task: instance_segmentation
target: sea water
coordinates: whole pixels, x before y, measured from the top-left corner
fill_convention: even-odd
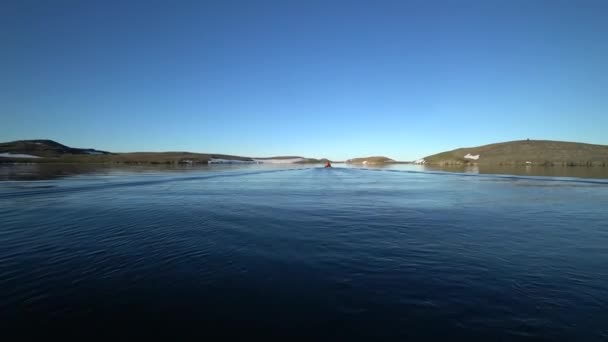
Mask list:
[[[24,334],[52,332],[90,336],[108,334],[141,336],[150,332],[172,336],[272,338],[321,340],[378,339],[402,340],[410,338],[510,340],[529,339],[592,341],[608,340],[608,180],[433,172],[405,169],[324,168],[304,165],[267,167],[260,166],[171,169],[106,168],[41,177],[31,170],[5,167],[0,188],[0,325]]]

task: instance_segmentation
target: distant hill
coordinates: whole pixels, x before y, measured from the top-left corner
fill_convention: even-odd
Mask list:
[[[272,157],[255,157],[252,159],[261,160],[280,160],[299,159],[305,159],[304,157],[298,156],[274,156]]]
[[[367,157],[355,158],[346,160],[346,163],[353,164],[379,164],[392,163],[396,162],[394,160],[387,157],[381,156],[370,156],[372,157]]]
[[[275,157],[253,158],[256,161],[263,163],[278,164],[285,163],[306,164],[325,163],[330,161],[324,158],[320,159],[313,158],[309,158],[298,156],[277,156]]]
[[[51,140],[22,140],[4,143],[0,143],[0,163],[26,162],[45,163],[107,163],[130,164],[201,164],[216,163],[220,164],[231,163],[322,163],[327,159],[319,159],[299,157],[291,157],[253,158],[221,154],[181,152],[148,152],[114,153],[92,149],[73,148]]]
[[[113,163],[136,164],[184,164],[207,163],[211,160],[250,162],[254,162],[251,158],[219,154],[209,154],[182,152],[144,152],[122,153],[112,153],[93,149],[73,148],[59,143],[52,140],[21,140],[4,143],[0,143],[0,162],[5,162],[68,163]]]
[[[514,165],[577,166],[608,166],[608,146],[571,142],[540,140],[520,140],[467,148],[461,148],[428,156],[416,162],[434,165],[464,165],[468,164],[491,165]]]
[[[301,161],[297,163],[302,164],[326,164],[324,163],[330,162],[331,164],[331,161],[325,158],[318,159],[314,158],[305,158]]]
[[[56,158],[67,154],[74,155],[106,155],[111,153],[94,149],[72,148],[61,144],[52,140],[21,140],[12,142],[0,143],[0,153],[7,155],[11,155],[34,156],[44,158]]]

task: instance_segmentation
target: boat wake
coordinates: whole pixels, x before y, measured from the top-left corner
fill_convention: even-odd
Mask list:
[[[6,199],[36,196],[41,196],[57,194],[99,190],[105,190],[115,188],[133,187],[155,185],[177,182],[192,181],[231,177],[237,177],[284,172],[299,170],[303,170],[303,168],[290,168],[284,169],[263,170],[243,172],[217,172],[201,175],[191,176],[149,179],[145,180],[122,182],[98,182],[84,185],[61,187],[56,187],[47,185],[30,190],[31,188],[7,192],[0,192],[0,199]]]

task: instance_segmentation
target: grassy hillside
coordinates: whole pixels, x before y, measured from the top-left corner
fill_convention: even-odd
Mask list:
[[[296,159],[300,158],[305,159],[304,157],[298,156],[275,156],[273,157],[255,157],[252,159],[261,160],[281,160],[292,159]]]
[[[21,154],[31,155],[46,158],[54,158],[69,154],[72,155],[105,155],[111,153],[104,151],[100,151],[93,149],[72,148],[61,144],[51,140],[21,140],[12,142],[0,143],[0,153]]]
[[[461,148],[429,156],[424,158],[425,164],[436,165],[464,165],[468,164],[489,165],[533,165],[556,166],[608,166],[608,146],[571,142],[539,140],[520,140],[467,148]]]
[[[329,160],[324,158],[320,159],[312,158],[305,158],[301,161],[296,163],[301,164],[323,164],[328,162],[332,162]]]
[[[58,163],[109,163],[132,164],[206,164],[211,158],[245,161],[252,161],[252,159],[244,157],[219,154],[209,154],[182,152],[146,152],[124,153],[112,153],[90,149],[71,148],[51,140],[24,140],[5,143],[0,143],[0,154],[5,154],[0,158],[0,162],[8,163],[13,162]],[[18,157],[21,155],[26,155],[35,156],[40,158],[32,158]],[[12,155],[18,155],[13,158]]]
[[[72,148],[50,140],[23,140],[0,144],[0,163],[86,163],[127,164],[206,164],[212,159],[220,159],[238,161],[253,161],[253,158],[238,156],[219,154],[180,152],[145,152],[123,153],[113,153],[91,149]],[[270,158],[255,158],[260,160],[277,159],[292,159],[303,158],[297,163],[322,163],[328,161],[324,159],[318,159],[298,157],[281,156]],[[40,158],[27,158],[27,156],[34,156]]]
[[[182,152],[137,152],[135,153],[119,153],[104,155],[78,155],[68,154],[57,157],[47,157],[39,159],[19,158],[8,158],[4,157],[0,158],[0,162],[24,162],[47,163],[106,163],[129,164],[207,164],[211,158],[233,160],[248,161],[252,161],[252,159],[244,157],[216,154],[205,154]]]
[[[319,159],[313,158],[309,158],[298,156],[275,156],[277,157],[273,157],[253,158],[253,159],[262,161],[269,160],[292,160],[299,159],[301,160],[294,162],[297,164],[310,164],[325,163],[329,161],[328,159],[323,158]]]
[[[392,163],[396,162],[394,160],[387,157],[381,156],[373,156],[369,157],[355,158],[347,160],[346,163],[357,164],[377,164]]]

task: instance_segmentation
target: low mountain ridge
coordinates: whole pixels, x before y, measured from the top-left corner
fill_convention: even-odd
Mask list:
[[[109,152],[92,149],[72,148],[54,141],[53,140],[39,139],[37,140],[22,140],[3,143],[0,143],[0,152],[9,156],[12,155],[27,155],[44,158],[56,158],[66,154],[77,155],[106,155],[111,153]]]
[[[428,156],[415,162],[423,164],[436,165],[465,165],[469,164],[490,165],[532,165],[555,166],[608,166],[608,146],[582,143],[544,140],[518,140],[473,147],[461,148]]]
[[[394,160],[384,156],[372,156],[370,157],[363,157],[350,159],[346,160],[346,163],[351,164],[376,164],[393,163],[396,161]]]
[[[33,140],[24,140],[0,143],[0,163],[28,162],[41,163],[106,163],[129,164],[219,164],[246,163],[250,164],[267,163],[324,163],[328,159],[316,159],[312,158],[283,156],[267,158],[254,158],[221,154],[182,152],[144,152],[114,153],[92,149],[72,148],[52,140],[37,139]]]

